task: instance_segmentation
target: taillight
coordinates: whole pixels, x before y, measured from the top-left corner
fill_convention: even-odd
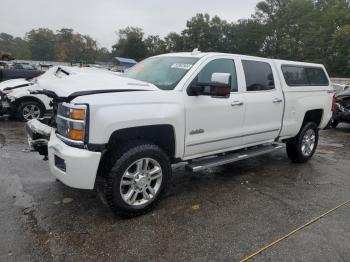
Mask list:
[[[336,98],[337,97],[333,96],[332,103],[332,110],[335,110],[336,108]]]

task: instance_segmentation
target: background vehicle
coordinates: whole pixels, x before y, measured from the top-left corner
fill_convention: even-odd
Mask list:
[[[31,69],[20,69],[7,68],[3,69],[0,69],[0,82],[12,79],[22,78],[29,79],[36,77],[42,74],[43,72],[39,70]]]
[[[51,103],[52,99],[45,95],[41,94],[32,94],[31,92],[42,88],[37,86],[37,78],[33,78],[28,80],[23,78],[15,79],[4,81],[0,83],[0,115],[8,115],[12,116],[24,121],[40,118],[46,114],[52,112],[52,108]],[[92,70],[93,71],[105,71],[105,69],[87,68],[86,67],[86,71]],[[55,69],[47,69],[46,74],[52,75]],[[71,67],[70,72],[74,74],[77,69],[78,68]]]
[[[285,143],[288,156],[294,162],[300,163],[308,161],[314,154],[318,141],[318,130],[325,127],[331,117],[333,90],[323,65],[219,53],[203,53],[195,51],[191,53],[175,53],[152,57],[141,62],[120,76],[108,72],[79,69],[73,73],[70,68],[57,68],[54,74],[41,76],[38,82],[39,86],[45,86],[45,90],[37,92],[53,97],[55,118],[50,123],[52,130],[48,131],[47,126],[37,121],[30,121],[27,126],[29,136],[33,139],[31,145],[49,158],[51,172],[66,185],[77,188],[94,189],[97,175],[104,180],[104,193],[108,204],[118,214],[130,216],[139,215],[153,207],[164,193],[170,182],[172,162],[188,161],[187,168],[194,172],[271,152],[281,148],[281,142]],[[50,137],[47,146],[42,142],[45,137]]]
[[[22,63],[16,62],[15,61],[12,65],[12,68],[15,69],[30,70],[37,70],[37,68],[33,65],[29,64],[31,63],[27,63],[21,62]]]
[[[10,67],[11,65],[11,63],[7,61],[4,61],[0,60],[0,69],[5,69]]]
[[[7,62],[7,66],[3,66],[0,70],[0,82],[12,79],[22,78],[29,79],[36,77],[42,74],[44,72],[42,71],[37,69],[34,65],[28,63],[22,62],[15,62],[11,63],[11,64]]]
[[[335,93],[337,93],[347,90],[349,87],[349,85],[344,84],[340,84],[334,83],[332,85]]]
[[[347,90],[335,94],[335,106],[333,110],[333,114],[329,124],[331,127],[336,128],[340,122],[349,123],[350,123],[350,89],[345,89]]]
[[[30,94],[30,90],[34,90],[37,89],[37,85],[35,79],[30,80],[22,79],[12,79],[0,83],[0,115],[8,115],[19,119],[25,121],[40,118],[46,113],[53,109],[50,105],[51,99],[44,95],[36,95]]]

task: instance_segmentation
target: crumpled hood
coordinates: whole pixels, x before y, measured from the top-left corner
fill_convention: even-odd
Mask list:
[[[58,97],[67,97],[79,92],[96,91],[107,90],[114,91],[140,91],[159,90],[157,87],[149,83],[144,82],[128,78],[121,76],[117,73],[101,69],[93,68],[83,68],[60,66],[55,66],[47,71],[47,72],[38,78],[37,81],[39,88],[55,92]]]
[[[28,84],[30,84],[31,83],[27,80],[23,78],[18,78],[20,79],[12,79],[4,81],[0,83],[0,91],[2,91],[6,88],[11,88],[17,86]]]

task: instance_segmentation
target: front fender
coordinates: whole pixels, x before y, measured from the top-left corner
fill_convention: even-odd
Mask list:
[[[137,127],[157,125],[169,125],[173,127],[175,131],[175,149],[176,147],[175,157],[182,156],[184,149],[184,122],[185,118],[183,97],[181,92],[174,90],[165,91],[163,90],[155,91],[120,92],[105,94],[97,94],[78,97],[71,102],[73,103],[88,104],[89,108],[88,139],[90,144],[107,144],[113,132],[123,129]]]
[[[184,125],[183,121],[184,109],[177,104],[168,104],[170,103],[163,104],[160,103],[156,104],[139,104],[111,106],[94,109],[92,108],[90,112],[89,139],[89,143],[103,144],[108,142],[112,134],[117,130],[128,128],[145,126],[160,125],[169,125],[173,127],[175,131],[175,149],[176,147],[175,157],[182,156],[184,149],[183,136],[184,138]]]

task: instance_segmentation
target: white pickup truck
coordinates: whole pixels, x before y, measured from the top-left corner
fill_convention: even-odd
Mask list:
[[[172,53],[149,58],[139,63],[121,76],[106,72],[78,71],[71,73],[69,68],[57,68],[55,74],[42,76],[38,80],[38,85],[46,88],[39,93],[49,95],[54,101],[54,117],[49,128],[36,120],[29,122],[27,128],[32,145],[48,156],[51,171],[58,180],[71,187],[85,189],[94,189],[97,177],[104,179],[104,193],[109,206],[118,214],[131,216],[141,214],[153,207],[165,191],[170,181],[172,164],[183,161],[188,169],[195,172],[203,169],[225,164],[274,151],[286,145],[287,154],[293,162],[305,162],[313,156],[318,142],[318,130],[325,128],[332,115],[333,91],[325,68],[319,64],[277,60],[231,54],[213,53],[203,53],[196,51],[191,53]],[[45,135],[49,141],[47,146],[42,142]]]

